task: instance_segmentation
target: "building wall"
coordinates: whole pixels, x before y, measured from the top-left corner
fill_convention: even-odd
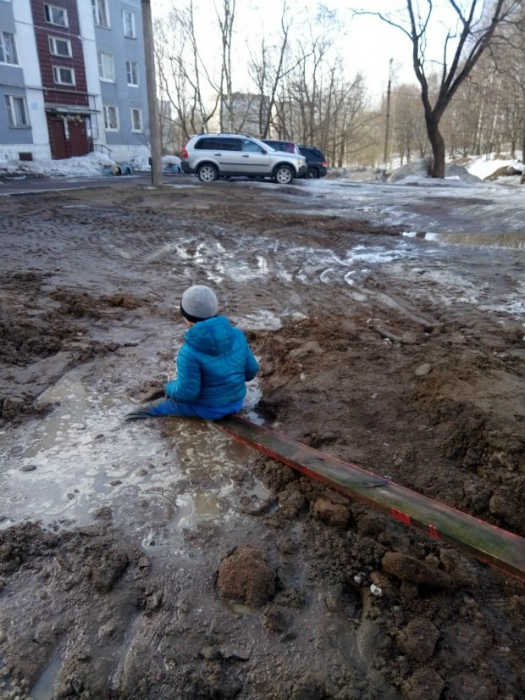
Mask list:
[[[0,1],[0,29],[14,34],[18,61],[18,66],[0,64],[0,159],[19,159],[19,153],[31,153],[34,158],[49,158],[50,155],[45,117],[41,78],[32,23],[32,17],[30,0],[15,0],[11,2]],[[28,127],[10,127],[8,123],[5,99],[6,95],[25,98],[29,123]]]
[[[91,96],[91,105],[95,111],[91,116],[91,130],[89,135],[94,144],[105,145],[105,136],[102,111],[102,103],[100,91],[100,86],[95,29],[91,2],[79,2],[78,7],[78,15],[85,65],[87,90]]]
[[[35,35],[46,104],[80,106],[89,107],[82,41],[80,37],[80,28],[76,0],[50,0],[50,3],[66,9],[68,17],[68,28],[62,27],[48,23],[45,18],[44,9],[44,2],[40,0],[31,0]],[[49,37],[55,37],[65,39],[71,43],[72,51],[72,57],[54,56],[50,53]],[[56,85],[53,74],[53,66],[60,66],[73,69],[75,74],[75,86]]]
[[[95,147],[109,146],[113,160],[128,160],[135,156],[148,156],[148,119],[141,0],[109,0],[110,29],[95,26],[91,0],[49,0],[50,4],[65,8],[68,12],[68,28],[60,27],[46,22],[44,11],[44,0],[0,0],[0,28],[15,34],[19,66],[0,64],[0,158],[18,159],[20,152],[31,152],[35,159],[50,158],[49,135],[44,104],[70,106],[73,114],[76,106],[92,112],[88,135]],[[7,115],[4,98],[6,94],[25,97],[30,124],[27,128],[10,128],[7,123]],[[115,83],[100,82],[98,63],[98,50],[113,54],[115,63]],[[49,36],[63,37],[71,42],[73,57],[53,57],[49,50]],[[55,84],[52,65],[74,68],[76,86],[60,86]],[[104,125],[103,104],[118,107],[119,131],[107,131]],[[139,87],[127,86],[126,60],[137,61],[139,69]],[[122,10],[133,12],[135,17],[135,38],[124,37]],[[143,133],[132,131],[131,108],[141,109]]]
[[[110,29],[95,25],[96,50],[113,55],[115,70],[115,82],[100,81],[100,91],[103,105],[117,107],[119,117],[119,127],[118,131],[108,130],[102,125],[105,136],[105,142],[112,151],[111,157],[117,160],[126,160],[136,155],[146,155],[150,153],[147,146],[148,134],[147,89],[146,91],[144,49],[141,4],[140,0],[130,0],[120,2],[113,0],[110,4]],[[135,19],[135,38],[129,38],[124,35],[123,10],[133,12]],[[139,81],[138,87],[128,85],[126,61],[134,61],[138,63]],[[132,131],[131,111],[134,107],[142,111],[142,133],[136,133]]]

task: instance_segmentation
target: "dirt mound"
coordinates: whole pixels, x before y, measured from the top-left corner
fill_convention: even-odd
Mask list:
[[[258,607],[269,601],[273,597],[275,589],[275,574],[264,561],[262,553],[249,545],[240,545],[235,551],[222,561],[219,567],[217,582],[217,593],[223,598],[244,603],[250,606]]]
[[[0,361],[7,364],[22,366],[26,366],[37,359],[51,356],[60,351],[65,341],[73,337],[76,333],[75,328],[59,320],[50,323],[48,319],[36,319],[30,322],[22,318],[4,316],[0,321]]]

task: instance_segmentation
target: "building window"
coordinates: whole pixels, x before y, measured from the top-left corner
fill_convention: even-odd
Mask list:
[[[94,20],[96,25],[106,28],[110,28],[109,15],[108,9],[107,0],[92,0],[92,4]]]
[[[114,106],[104,106],[103,109],[105,130],[110,131],[118,131],[120,127],[119,126],[118,108]]]
[[[74,70],[70,68],[66,67],[57,66],[53,66],[53,71],[54,83],[62,85],[75,85],[75,77]]]
[[[115,70],[114,59],[113,55],[108,53],[102,52],[98,52],[99,76],[101,80],[115,82]]]
[[[18,62],[15,43],[14,34],[6,32],[0,32],[0,63],[15,64],[17,66]]]
[[[49,43],[50,53],[55,56],[68,57],[72,57],[72,48],[70,40],[49,36]]]
[[[44,7],[45,13],[45,17],[47,22],[55,25],[64,27],[68,27],[68,19],[67,10],[64,8],[48,4],[45,4]]]
[[[5,100],[8,117],[8,122],[10,127],[19,128],[29,126],[29,120],[25,97],[5,96]]]
[[[142,110],[137,108],[131,108],[131,116],[132,132],[143,132],[142,114]]]
[[[133,12],[123,10],[123,18],[124,36],[128,38],[136,38],[135,21],[135,16]]]
[[[139,84],[138,67],[138,63],[134,61],[126,61],[127,78],[127,82],[129,86],[138,86]]]

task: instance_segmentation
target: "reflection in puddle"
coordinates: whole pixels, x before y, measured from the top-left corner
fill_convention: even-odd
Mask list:
[[[177,498],[178,515],[177,519],[179,527],[186,527],[191,524],[217,515],[221,510],[221,501],[210,494],[196,492],[191,495],[184,495]]]

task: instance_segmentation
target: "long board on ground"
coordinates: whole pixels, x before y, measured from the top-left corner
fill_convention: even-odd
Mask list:
[[[318,480],[351,498],[357,499],[403,523],[419,530],[431,537],[451,544],[481,561],[525,581],[525,539],[397,484],[387,478],[378,476],[354,464],[346,462],[297,442],[285,436],[236,416],[231,416],[216,422],[219,427],[237,440],[258,450],[314,479]]]

